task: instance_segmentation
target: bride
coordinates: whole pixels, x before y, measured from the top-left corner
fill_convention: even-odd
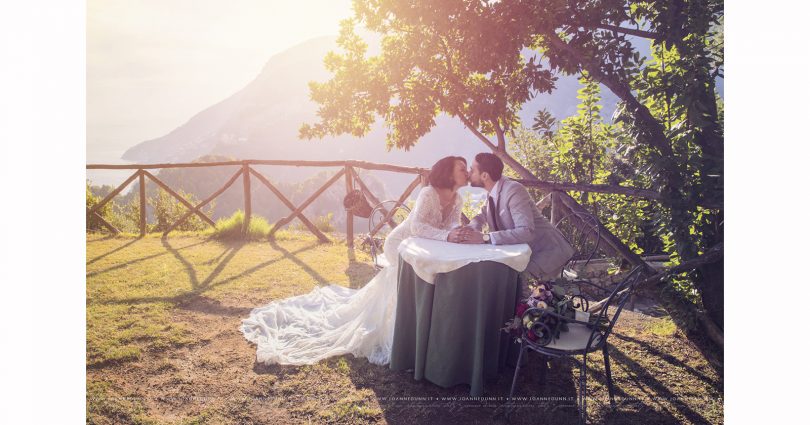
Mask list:
[[[350,353],[357,357],[366,357],[371,363],[382,365],[389,363],[392,345],[396,305],[398,265],[398,245],[410,236],[446,241],[451,229],[460,224],[462,201],[457,189],[468,183],[467,163],[463,158],[450,156],[441,159],[432,167],[429,176],[429,185],[420,190],[415,206],[409,216],[388,235],[383,250],[388,264],[364,287],[356,290],[336,285],[318,287],[309,293],[280,300],[252,310],[250,317],[242,321],[241,330],[246,338],[257,345],[257,362],[268,364],[302,365],[315,363],[329,357]]]

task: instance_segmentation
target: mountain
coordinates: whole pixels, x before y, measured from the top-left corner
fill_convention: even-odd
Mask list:
[[[365,138],[342,136],[310,141],[297,139],[298,129],[303,122],[315,122],[317,105],[309,99],[308,81],[326,81],[331,75],[323,68],[323,59],[328,51],[336,49],[335,37],[320,37],[295,46],[270,58],[255,80],[228,98],[198,113],[187,122],[164,136],[143,142],[127,150],[122,158],[134,162],[188,162],[204,155],[222,155],[246,159],[355,159],[404,165],[428,167],[442,156],[454,154],[471,158],[476,153],[487,149],[456,119],[445,116],[437,117],[437,126],[409,151],[394,150],[386,152],[384,124],[378,122]],[[558,82],[559,89],[551,96],[539,96],[524,108],[524,121],[529,124],[536,110],[541,106],[550,109],[555,116],[562,118],[575,112],[577,103],[576,91],[579,87],[574,77],[563,77]],[[606,103],[614,103],[616,99],[606,95]]]
[[[122,158],[136,163],[189,162],[206,155],[217,155],[243,159],[280,159],[317,160],[352,159],[411,166],[429,167],[438,159],[447,155],[459,155],[471,159],[477,153],[487,149],[456,119],[444,115],[437,117],[437,126],[408,151],[397,150],[387,151],[385,145],[385,126],[378,121],[370,133],[361,139],[352,136],[330,137],[320,140],[298,140],[298,130],[302,123],[315,122],[317,105],[309,99],[308,81],[327,81],[331,74],[323,67],[323,59],[328,51],[337,49],[335,37],[321,37],[307,41],[271,57],[257,77],[241,90],[224,100],[198,113],[187,122],[164,136],[142,142],[126,151]],[[520,114],[525,125],[530,126],[537,110],[546,107],[558,120],[574,114],[578,104],[577,91],[580,87],[575,76],[559,76],[554,93],[538,96],[526,104]],[[288,167],[283,170],[277,167],[270,179],[277,181],[299,181],[317,173],[320,169]],[[608,90],[602,90],[603,115],[609,120],[618,99]],[[403,186],[413,177],[390,175],[396,173],[378,173],[387,184]],[[639,51],[649,56],[648,46],[639,44]],[[722,79],[718,83],[722,96]]]

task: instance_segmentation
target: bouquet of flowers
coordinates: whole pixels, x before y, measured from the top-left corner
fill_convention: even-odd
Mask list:
[[[514,318],[507,323],[503,330],[514,336],[518,342],[525,329],[527,338],[534,343],[542,346],[546,345],[559,337],[561,332],[568,332],[568,324],[560,317],[585,321],[594,326],[603,326],[601,315],[590,315],[586,312],[588,303],[575,287],[569,294],[561,283],[557,284],[548,281],[542,282],[538,281],[530,285],[532,291],[530,296],[517,304]]]

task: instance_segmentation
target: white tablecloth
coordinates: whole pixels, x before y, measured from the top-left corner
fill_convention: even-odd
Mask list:
[[[531,254],[531,250],[528,244],[504,245],[478,244],[461,244],[411,237],[404,240],[399,246],[399,252],[403,259],[411,265],[418,276],[427,282],[433,284],[437,273],[444,273],[452,271],[474,262],[485,261],[493,261],[502,263],[522,273],[528,264]]]

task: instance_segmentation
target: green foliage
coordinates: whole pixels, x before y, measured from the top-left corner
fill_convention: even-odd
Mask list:
[[[334,232],[335,228],[332,222],[334,215],[332,212],[330,212],[324,215],[315,217],[315,219],[311,220],[314,226],[319,230],[325,233]],[[309,232],[309,230],[300,220],[295,220],[297,221],[289,226],[290,229],[296,232]]]
[[[553,155],[552,174],[556,180],[576,183],[622,185],[637,187],[649,187],[650,179],[630,166],[617,154],[622,143],[626,143],[628,139],[623,137],[621,124],[604,123],[599,112],[601,98],[599,86],[585,71],[580,79],[582,87],[578,92],[579,105],[577,115],[563,119],[559,133],[551,139],[556,148]],[[612,233],[618,237],[632,250],[639,254],[659,252],[661,244],[652,238],[649,213],[654,206],[652,202],[644,199],[611,194],[580,192],[571,192],[572,196],[593,213]]]
[[[317,229],[323,232],[334,232],[335,228],[332,223],[333,213],[330,212],[325,215],[316,217],[313,223]]]
[[[499,31],[485,37],[478,36],[476,44],[467,43],[461,34],[442,34],[450,20],[431,19],[429,23],[421,21],[418,15],[429,9],[417,10],[416,14],[406,13],[390,19],[384,17],[401,6],[396,2],[367,3],[358,1],[354,3],[357,19],[343,21],[337,42],[343,52],[330,52],[324,60],[327,69],[335,75],[326,83],[310,82],[311,98],[320,105],[318,112],[321,122],[302,125],[299,135],[303,138],[320,138],[332,134],[349,134],[359,137],[368,133],[377,116],[384,118],[390,130],[387,136],[387,146],[408,149],[435,126],[435,118],[441,111],[463,119],[473,128],[480,128],[486,133],[515,128],[519,120],[517,113],[521,105],[532,97],[530,91],[550,93],[554,78],[536,59],[526,60],[519,55],[481,56],[476,59],[489,60],[485,67],[469,62],[465,55],[479,50],[480,45],[503,42],[500,47],[509,53],[520,47],[518,43],[508,40],[510,27],[503,28],[495,22],[488,22],[484,19],[468,23],[480,27],[499,27]],[[367,46],[353,29],[360,22],[365,22],[368,28],[382,35],[382,55],[367,58]],[[446,2],[431,2],[426,7],[440,14],[446,10],[450,14],[457,5]]]
[[[148,199],[148,204],[152,207],[154,216],[154,224],[149,226],[149,231],[154,232],[162,232],[166,230],[189,211],[187,207],[167,192],[160,190],[156,196]],[[174,229],[180,231],[197,231],[205,229],[207,225],[198,215],[192,214],[182,223]],[[200,203],[194,196],[178,189],[177,193],[192,205]],[[210,215],[213,209],[212,202],[201,210],[205,214]]]
[[[300,136],[308,138],[349,133],[357,136],[366,134],[378,115],[389,126],[388,147],[408,148],[431,129],[439,112],[458,118],[478,137],[497,136],[499,148],[525,155],[513,168],[524,178],[537,170],[547,170],[552,177],[581,183],[628,184],[658,191],[662,196],[661,204],[592,194],[572,194],[603,218],[606,225],[639,252],[656,245],[648,236],[654,234],[674,260],[692,258],[722,240],[723,152],[722,104],[718,100],[714,81],[723,74],[723,1],[715,0],[695,2],[647,1],[495,2],[426,0],[419,2],[392,0],[368,2],[356,0],[354,20],[344,22],[338,43],[342,51],[330,53],[325,61],[333,79],[311,85],[312,99],[319,104],[319,122],[301,127]],[[587,77],[589,73],[621,99],[611,125],[599,119],[598,85],[588,79],[580,92],[581,104],[575,116],[564,119],[557,131],[549,113],[538,113],[532,127],[543,144],[525,134],[516,113],[532,96],[554,90],[554,73]],[[722,283],[699,274],[691,275],[701,295],[700,300],[718,322],[722,322]],[[382,36],[380,55],[366,57],[367,48],[353,28],[360,25]],[[652,59],[643,58],[629,35],[650,39]],[[540,148],[552,149],[552,165],[530,158],[548,158]],[[512,143],[523,146],[507,146],[508,134]],[[525,57],[527,48],[537,53]]]
[[[644,187],[649,185],[649,180],[639,173],[628,172],[628,167],[616,153],[622,140],[619,125],[605,123],[599,113],[601,96],[599,85],[585,74],[579,79],[582,86],[577,95],[581,102],[576,115],[568,117],[557,123],[546,110],[538,111],[532,131],[522,126],[513,132],[509,153],[541,180],[570,182],[588,184],[605,184]],[[653,225],[649,218],[650,212],[656,205],[648,200],[617,195],[574,191],[569,193],[589,210],[614,234],[638,254],[660,252],[661,244],[654,232]],[[530,189],[536,200],[546,194],[536,189]],[[513,170],[506,170],[509,177],[521,177]]]
[[[86,218],[86,230],[93,231],[106,230],[106,228],[95,214],[91,215],[88,214]],[[100,202],[102,198],[93,194],[91,190],[91,186],[89,181],[86,181],[86,208],[91,209]],[[108,222],[112,214],[111,202],[107,202],[98,212],[99,215]]]
[[[462,213],[470,220],[480,213],[485,201],[483,199],[478,201],[474,200],[468,191],[463,197]]]
[[[112,211],[110,217],[110,223],[122,232],[135,234],[139,232],[140,214],[140,207],[139,198],[133,196],[127,201],[124,200],[123,203],[116,202],[112,202]],[[149,226],[147,224],[147,231],[149,230]]]
[[[244,239],[243,235],[244,219],[244,211],[238,210],[228,218],[219,219],[216,224],[216,228],[212,235],[215,239],[228,240],[235,240]],[[260,240],[268,238],[271,228],[270,224],[262,216],[251,215],[250,224],[247,236],[247,240]]]

